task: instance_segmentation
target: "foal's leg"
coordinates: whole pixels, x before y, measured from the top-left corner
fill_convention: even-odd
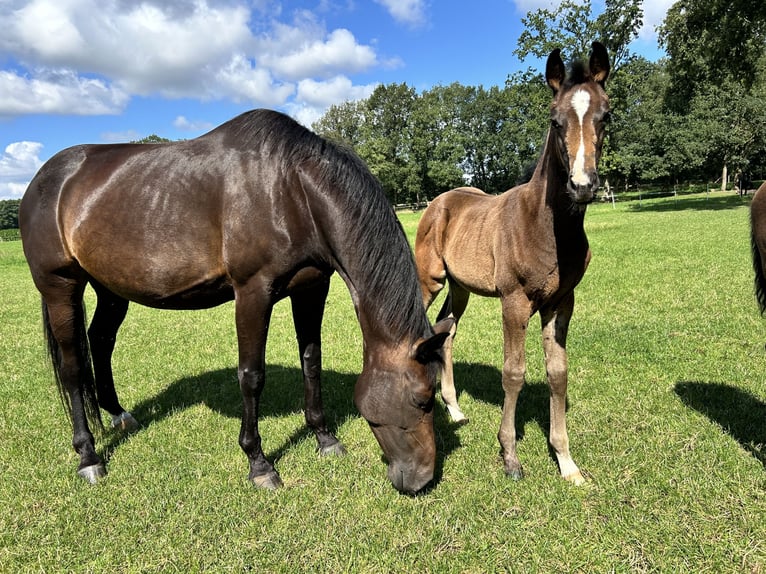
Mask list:
[[[324,415],[321,394],[321,327],[325,303],[329,288],[329,277],[319,284],[292,294],[291,299],[293,317],[299,348],[304,384],[305,418],[308,426],[315,434],[320,455],[345,454],[345,449],[339,441],[327,428]]]
[[[574,293],[570,292],[560,303],[557,308],[540,310],[547,376],[550,389],[550,432],[549,441],[556,455],[562,477],[575,485],[581,485],[586,481],[570,455],[568,435],[566,427],[566,408],[568,368],[567,353],[565,348],[569,322],[574,308]]]
[[[524,384],[525,370],[525,340],[529,318],[531,313],[531,306],[529,300],[522,294],[512,294],[503,298],[501,302],[502,307],[504,338],[504,361],[502,373],[502,384],[504,392],[504,399],[500,429],[498,435],[506,474],[517,480],[523,478],[523,470],[518,458],[516,448],[517,443],[515,413],[519,394]]]
[[[457,396],[454,380],[453,357],[453,344],[458,322],[465,311],[470,293],[450,280],[448,294],[437,318],[437,322],[446,318],[453,318],[455,322],[450,331],[450,336],[445,342],[442,348],[443,358],[443,364],[440,385],[442,398],[446,404],[449,415],[454,422],[465,424],[468,420],[458,405]]]
[[[248,458],[250,468],[249,479],[255,486],[270,489],[278,488],[283,484],[272,463],[266,459],[262,449],[261,439],[258,428],[259,402],[265,381],[265,347],[273,304],[268,294],[268,288],[256,280],[252,280],[248,285],[236,288],[235,311],[239,355],[238,378],[243,400],[243,410],[239,443]]]
[[[111,364],[111,360],[116,340],[116,334],[126,315],[128,307],[128,301],[112,293],[100,285],[92,284],[98,298],[96,309],[88,331],[96,385],[100,406],[109,412],[112,416],[112,427],[122,430],[131,430],[139,426],[135,418],[120,405],[115,388]]]

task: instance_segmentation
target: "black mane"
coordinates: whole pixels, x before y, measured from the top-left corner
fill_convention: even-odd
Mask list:
[[[402,338],[406,335],[416,338],[430,334],[431,330],[424,311],[412,252],[403,229],[380,184],[362,160],[351,150],[324,139],[285,115],[271,110],[255,110],[241,115],[217,129],[225,128],[241,144],[250,142],[273,159],[278,159],[284,170],[292,170],[308,161],[321,169],[321,180],[318,188],[331,199],[333,204],[343,216],[343,221],[337,223],[344,235],[335,239],[343,247],[345,260],[352,268],[343,269],[355,284],[362,302],[372,303],[376,313],[372,316],[379,325],[385,325],[393,337]]]

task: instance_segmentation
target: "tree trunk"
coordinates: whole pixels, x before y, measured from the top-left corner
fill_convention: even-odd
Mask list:
[[[721,185],[721,191],[725,191],[726,189],[728,174],[727,166],[728,165],[724,164],[722,172]]]

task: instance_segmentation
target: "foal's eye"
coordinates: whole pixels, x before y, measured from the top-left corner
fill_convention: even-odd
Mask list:
[[[551,127],[555,130],[560,130],[562,127],[562,125],[555,119],[551,119]]]
[[[606,112],[602,117],[602,123],[606,124],[610,124],[612,121],[612,116],[611,112]]]

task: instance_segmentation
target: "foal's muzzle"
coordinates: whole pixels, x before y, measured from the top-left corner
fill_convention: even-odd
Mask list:
[[[587,206],[587,205],[594,201],[600,184],[600,182],[597,174],[593,173],[589,178],[589,182],[586,184],[575,184],[571,178],[568,180],[567,187],[568,194],[577,208],[583,211]]]

